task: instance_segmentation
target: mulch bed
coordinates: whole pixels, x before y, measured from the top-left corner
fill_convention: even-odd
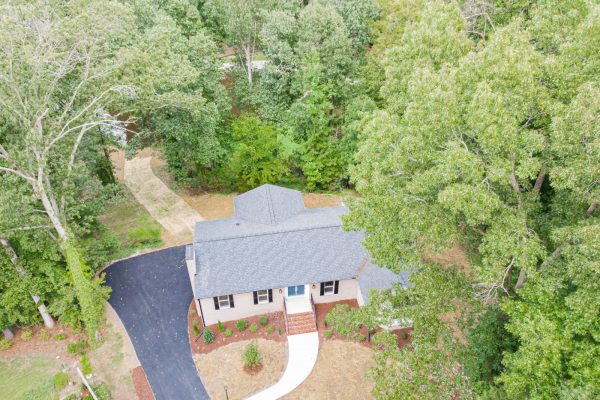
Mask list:
[[[189,306],[188,317],[188,335],[191,349],[193,354],[206,354],[220,347],[231,343],[259,338],[278,341],[282,341],[286,340],[285,323],[283,312],[267,313],[268,321],[267,325],[261,327],[257,320],[263,315],[258,315],[253,317],[243,318],[248,322],[247,327],[244,331],[238,331],[234,324],[238,321],[229,321],[223,323],[225,329],[231,329],[233,335],[229,337],[225,337],[223,332],[219,332],[216,323],[205,328],[212,330],[215,336],[214,342],[207,344],[205,343],[202,336],[202,317],[198,315],[193,300]],[[193,330],[194,322],[200,329],[200,335],[196,337]],[[258,325],[258,330],[253,333],[249,329],[252,324]],[[268,326],[273,326],[273,332],[270,334],[266,332]]]
[[[325,337],[325,331],[330,330],[324,325],[324,320],[327,315],[336,305],[345,304],[352,308],[359,308],[358,301],[354,300],[343,300],[329,303],[315,304],[315,308],[317,321],[317,325],[320,341],[331,340],[336,340],[353,341],[371,349],[372,344],[368,330],[364,325],[360,328],[359,333],[364,335],[368,340],[361,341],[343,337],[336,333],[334,333],[329,337]],[[396,334],[398,346],[402,347],[410,343],[410,333],[412,330],[411,326],[408,328],[400,328],[392,330],[392,333]],[[377,328],[375,333],[380,332],[382,328]]]
[[[15,335],[11,343],[11,347],[0,351],[0,357],[12,358],[17,356],[34,355],[45,353],[57,356],[70,362],[74,362],[78,360],[80,356],[68,354],[67,349],[67,345],[72,342],[78,341],[85,338],[85,334],[81,332],[74,332],[68,325],[57,323],[53,329],[49,330],[42,326],[36,326],[28,328],[32,331],[32,337],[26,341],[21,338],[22,330],[13,331]],[[47,331],[49,336],[46,341],[41,338],[41,331]],[[59,334],[63,334],[66,339],[59,340],[54,337]]]
[[[155,400],[155,398],[143,369],[140,365],[132,370],[132,378],[136,393],[139,400]]]

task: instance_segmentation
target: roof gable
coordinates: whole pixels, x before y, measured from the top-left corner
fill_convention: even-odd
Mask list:
[[[234,200],[235,217],[251,222],[265,224],[277,224],[299,213],[304,209],[304,205],[301,193],[298,191],[268,184],[265,184],[236,197]]]

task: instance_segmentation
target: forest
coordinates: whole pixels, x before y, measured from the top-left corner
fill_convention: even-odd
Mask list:
[[[90,0],[9,0],[0,5],[0,307],[0,329],[62,322],[85,332],[91,340],[101,341],[104,302],[111,295],[98,271],[114,258],[120,243],[99,217],[123,192],[110,160],[110,150],[121,146],[129,157],[148,146],[160,151],[177,186],[213,192],[242,192],[268,182],[317,193],[351,192],[344,229],[365,231],[365,245],[377,264],[395,271],[411,269],[411,287],[378,292],[366,307],[333,314],[338,329],[350,325],[374,325],[382,315],[413,323],[412,345],[399,349],[389,334],[378,334],[372,380],[376,399],[422,398],[543,399],[592,399],[600,397],[600,63],[600,3],[596,0]],[[438,263],[436,255],[459,250],[466,260],[458,266]],[[124,146],[114,132],[126,133],[129,141]]]

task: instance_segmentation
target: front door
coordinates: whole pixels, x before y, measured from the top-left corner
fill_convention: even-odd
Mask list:
[[[299,285],[297,286],[291,286],[287,288],[287,296],[290,297],[297,296],[301,296],[305,294],[305,285]]]

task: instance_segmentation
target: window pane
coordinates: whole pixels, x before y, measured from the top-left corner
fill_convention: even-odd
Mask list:
[[[304,293],[304,285],[301,285],[296,287],[296,294],[299,295],[303,295]]]
[[[230,306],[229,300],[229,296],[227,295],[225,296],[218,296],[219,306],[221,308],[229,308]]]
[[[268,290],[260,290],[258,291],[257,292],[257,298],[259,303],[264,303],[268,302]]]

